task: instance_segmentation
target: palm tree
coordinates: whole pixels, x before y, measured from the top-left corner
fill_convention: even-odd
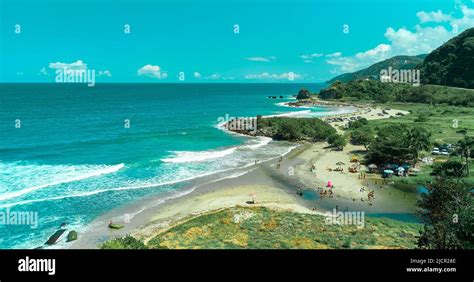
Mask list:
[[[418,159],[419,155],[419,151],[424,150],[429,150],[431,143],[430,138],[431,140],[431,132],[429,132],[425,129],[420,127],[414,127],[410,129],[409,129],[407,134],[408,140],[408,145],[412,152],[413,157],[415,166],[416,166]]]
[[[459,140],[458,143],[458,148],[457,150],[461,157],[462,158],[464,158],[466,163],[466,175],[469,176],[469,160],[472,146],[474,145],[474,139],[468,136],[464,136],[464,139]]]

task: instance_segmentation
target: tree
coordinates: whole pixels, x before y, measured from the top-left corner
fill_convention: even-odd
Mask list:
[[[455,177],[459,178],[464,176],[465,174],[465,165],[457,161],[451,160],[449,161],[435,165],[431,174],[434,175],[441,177]]]
[[[344,90],[343,92],[344,85],[339,81],[337,81],[333,83],[329,88],[323,89],[319,92],[319,98],[324,99],[341,99],[344,95]]]
[[[445,178],[439,177],[434,182],[426,185],[428,192],[422,194],[418,204],[421,209],[420,214],[425,223],[424,228],[420,233],[418,242],[418,246],[423,249],[470,249],[474,248],[474,217],[472,208],[474,201],[470,186],[451,178]]]
[[[405,125],[388,125],[377,131],[377,136],[369,146],[370,150],[368,156],[369,161],[377,164],[390,163],[403,163],[413,158],[413,150],[409,147],[410,145],[408,139],[408,127]]]
[[[306,89],[301,89],[298,93],[296,99],[300,100],[303,99],[307,99],[311,97],[310,95],[311,95],[310,91],[309,91]]]
[[[301,127],[298,127],[297,123],[295,121],[287,120],[287,122],[282,123],[279,127],[275,136],[275,139],[280,140],[300,140],[302,137]]]
[[[431,144],[430,137],[431,139],[431,132],[428,132],[426,129],[419,127],[408,128],[407,136],[409,144],[409,148],[411,149],[415,165],[416,165],[417,161],[418,161],[419,151],[424,150],[429,150],[429,148]]]
[[[353,129],[361,127],[368,124],[368,120],[365,118],[360,118],[360,119],[353,121],[349,121],[348,123],[348,127],[349,129]]]
[[[465,135],[463,139],[459,141],[458,142],[458,148],[457,150],[461,157],[461,158],[465,158],[466,166],[465,164],[466,170],[466,175],[469,176],[469,160],[471,152],[471,148],[473,147],[474,143],[474,139],[466,135]]]
[[[374,136],[374,132],[368,127],[361,127],[357,128],[351,132],[351,142],[356,145],[363,145],[368,152],[369,148],[368,147],[370,143],[374,141],[375,137]]]
[[[334,147],[339,150],[343,150],[343,147],[347,145],[347,141],[343,136],[338,134],[334,134],[334,135],[329,136],[327,142]]]

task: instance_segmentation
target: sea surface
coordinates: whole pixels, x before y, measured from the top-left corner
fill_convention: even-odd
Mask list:
[[[35,212],[39,216],[37,229],[27,225],[0,224],[0,248],[34,248],[42,245],[64,221],[68,224],[68,229],[82,230],[97,217],[115,208],[152,195],[164,195],[178,198],[200,184],[228,177],[236,177],[244,168],[252,165],[256,159],[262,161],[277,157],[288,152],[295,145],[284,142],[275,142],[268,138],[252,138],[230,133],[219,127],[219,120],[231,117],[254,117],[258,115],[289,115],[320,116],[334,113],[335,109],[323,108],[297,109],[283,106],[282,103],[293,100],[296,93],[304,86],[314,92],[325,86],[320,84],[305,85],[299,84],[101,84],[91,87],[81,84],[0,84],[0,217],[8,212]],[[267,96],[278,96],[274,100]]]

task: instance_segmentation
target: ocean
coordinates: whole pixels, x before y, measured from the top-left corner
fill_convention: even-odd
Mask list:
[[[34,248],[42,245],[62,223],[67,223],[69,229],[81,231],[98,216],[118,207],[149,196],[178,197],[204,183],[227,177],[235,177],[258,159],[262,161],[277,157],[288,152],[295,145],[284,142],[275,142],[268,138],[253,138],[229,133],[219,127],[218,120],[227,117],[254,117],[258,115],[291,115],[320,116],[333,113],[331,108],[298,109],[282,106],[283,102],[291,101],[298,90],[304,87],[314,92],[322,88],[322,84],[303,85],[299,84],[98,84],[92,87],[82,84],[0,84],[0,212],[35,212],[38,216],[37,229],[29,225],[0,224],[0,249]],[[267,96],[278,96],[274,100]]]

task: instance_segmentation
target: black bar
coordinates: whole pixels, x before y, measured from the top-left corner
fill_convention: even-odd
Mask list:
[[[0,281],[25,280],[80,280],[84,281],[97,280],[118,280],[137,281],[150,279],[157,280],[205,280],[209,281],[238,280],[284,280],[288,281],[305,280],[316,281],[320,280],[373,281],[401,280],[406,281],[473,281],[474,276],[473,265],[474,259],[472,251],[459,251],[381,250],[319,250],[315,251],[299,250],[224,250],[220,251],[200,250],[31,250],[7,250],[0,252]],[[19,259],[27,258],[42,259],[55,258],[56,275],[49,275],[45,272],[18,272]],[[457,272],[441,273],[426,272],[420,273],[408,273],[406,268],[421,268],[455,268]],[[410,263],[411,259],[434,259],[433,263],[418,264]],[[455,260],[455,263],[434,264],[439,259]]]

